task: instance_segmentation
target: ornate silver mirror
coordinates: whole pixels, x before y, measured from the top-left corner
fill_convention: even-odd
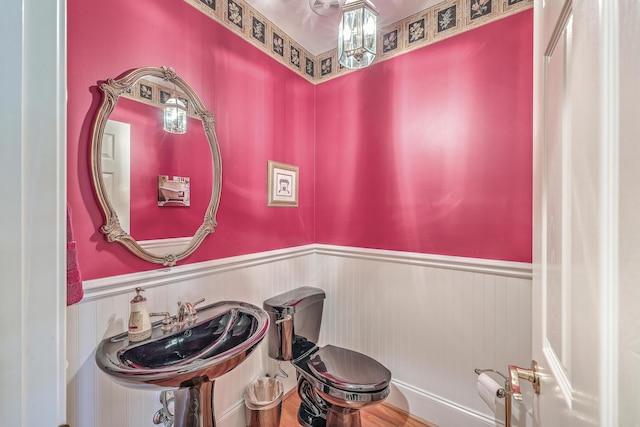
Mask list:
[[[192,88],[169,67],[142,67],[130,71],[99,86],[104,98],[95,118],[92,138],[91,165],[94,189],[104,215],[104,225],[100,228],[108,241],[121,243],[137,256],[149,262],[171,266],[193,253],[207,235],[214,232],[221,190],[221,156],[214,128],[214,119]]]

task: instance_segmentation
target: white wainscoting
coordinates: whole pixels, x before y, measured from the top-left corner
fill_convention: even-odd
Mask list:
[[[366,353],[386,365],[393,373],[394,383],[389,402],[442,427],[484,427],[497,424],[494,416],[477,396],[475,368],[494,368],[504,371],[509,363],[529,367],[531,333],[531,268],[529,264],[320,245],[291,248],[85,282],[85,299],[67,310],[68,400],[68,423],[74,427],[153,427],[152,417],[159,407],[158,392],[133,390],[116,385],[95,366],[93,350],[101,339],[126,330],[129,312],[129,302],[137,285],[145,288],[150,311],[174,311],[177,300],[243,300],[260,306],[266,298],[299,286],[319,286],[327,292],[321,334],[321,344],[331,343]],[[275,363],[268,359],[266,344],[261,344],[259,350],[240,366],[218,380],[215,387],[215,406],[219,427],[244,427],[244,409],[242,398],[245,386],[258,375],[275,372]],[[291,374],[285,388],[293,388],[293,369],[287,364],[286,370]],[[514,427],[523,427],[529,423],[515,422]]]
[[[262,302],[269,297],[302,285],[316,285],[315,255],[313,247],[307,246],[182,266],[85,282],[85,298],[78,304],[67,309],[68,393],[68,423],[73,427],[153,427],[152,417],[160,407],[159,392],[128,389],[116,384],[97,368],[94,359],[94,349],[103,338],[125,331],[135,286],[144,287],[150,311],[176,311],[176,301],[194,301],[204,296],[207,302],[226,300],[240,300],[262,306]],[[256,376],[275,371],[268,359],[266,345],[262,345],[240,366],[216,381],[214,395],[219,427],[244,427],[243,391]]]
[[[492,368],[506,373],[508,364],[530,367],[531,352],[531,265],[521,263],[316,245],[318,278],[327,295],[321,332],[321,344],[331,343],[365,353],[375,358],[391,370],[395,386],[388,402],[442,427],[484,427],[496,424],[494,416],[478,396],[474,368]],[[527,426],[525,410],[514,403],[513,427]],[[504,421],[504,413],[500,412],[497,417]],[[528,384],[522,384],[523,392]]]

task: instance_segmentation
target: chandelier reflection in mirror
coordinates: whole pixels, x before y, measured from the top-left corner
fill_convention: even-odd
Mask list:
[[[338,56],[340,64],[351,69],[357,69],[367,67],[374,61],[376,53],[377,25],[377,18],[378,12],[373,4],[368,0],[347,0],[344,6],[339,28],[338,41]]]
[[[184,134],[187,130],[187,110],[186,101],[174,94],[172,97],[166,100],[164,110],[164,124],[163,129],[167,132],[174,134]]]

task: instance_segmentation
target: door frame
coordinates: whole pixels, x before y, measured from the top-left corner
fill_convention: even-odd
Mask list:
[[[0,33],[5,43],[2,68],[3,100],[0,104],[0,127],[3,133],[0,161],[0,184],[5,195],[11,195],[0,211],[3,241],[2,269],[4,282],[0,288],[0,297],[5,304],[0,312],[0,321],[4,326],[4,351],[0,351],[0,389],[2,396],[0,407],[4,424],[25,427],[63,425],[66,418],[66,267],[66,0],[23,0],[7,2],[0,17]]]

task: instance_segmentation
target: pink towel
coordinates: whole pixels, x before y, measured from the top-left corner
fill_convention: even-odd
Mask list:
[[[76,243],[73,237],[73,233],[71,221],[71,211],[69,206],[67,203],[67,306],[77,303],[82,299],[83,295],[82,279],[77,260]]]

